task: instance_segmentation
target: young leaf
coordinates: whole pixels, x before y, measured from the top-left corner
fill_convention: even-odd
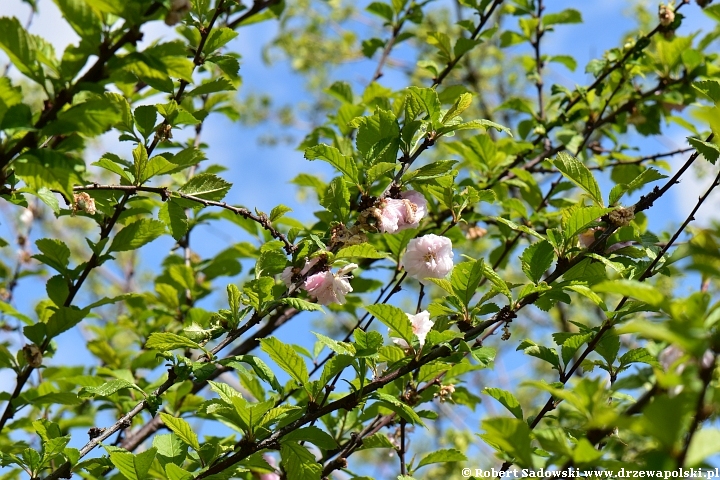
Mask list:
[[[564,176],[588,193],[595,203],[600,207],[604,206],[600,189],[592,173],[587,167],[574,157],[564,152],[560,152],[553,163]]]
[[[430,453],[424,456],[417,465],[416,470],[424,466],[437,463],[444,463],[453,462],[466,461],[467,457],[461,452],[455,449],[442,449]]]
[[[520,258],[522,263],[522,269],[526,276],[536,284],[541,280],[542,276],[550,267],[555,256],[555,251],[552,245],[547,241],[543,240],[532,244],[525,250]]]
[[[186,420],[161,412],[160,415],[163,423],[185,443],[198,452],[200,448],[197,435]]]
[[[408,345],[412,345],[413,335],[412,325],[406,313],[394,306],[382,304],[365,306],[366,310],[391,329],[391,335],[397,337],[404,339]]]
[[[169,332],[154,332],[149,337],[145,345],[145,349],[152,349],[164,351],[172,350],[180,348],[201,348],[198,344],[188,338]]]
[[[306,384],[310,380],[305,362],[293,348],[274,337],[260,339],[261,349],[269,355],[272,360],[276,363],[297,382],[302,385]]]
[[[180,188],[179,191],[186,194],[206,200],[221,201],[229,190],[232,184],[213,174],[209,173],[202,173],[194,177]]]
[[[137,455],[119,450],[111,452],[109,458],[112,463],[124,477],[130,480],[144,480],[148,478],[148,472],[155,458],[156,453],[156,449],[153,447]]]
[[[500,402],[504,406],[517,418],[521,420],[523,419],[523,412],[519,402],[512,393],[498,388],[486,387],[483,392]]]
[[[325,144],[320,144],[305,150],[305,158],[308,160],[315,160],[319,159],[327,162],[334,166],[354,183],[359,184],[358,170],[355,160],[351,157],[342,155],[337,148],[329,146]]]
[[[163,223],[157,220],[141,219],[127,225],[116,235],[111,244],[107,252],[115,252],[135,250],[159,237],[165,233],[165,227]]]

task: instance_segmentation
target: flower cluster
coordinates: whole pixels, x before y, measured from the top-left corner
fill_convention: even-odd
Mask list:
[[[96,208],[94,199],[86,192],[82,192],[74,195],[73,210],[73,216],[76,212],[80,211],[84,212],[90,215],[94,215],[96,212]]]
[[[325,305],[333,303],[343,304],[345,301],[345,295],[353,291],[348,280],[352,277],[348,274],[354,269],[358,268],[358,264],[348,264],[339,270],[334,274],[330,271],[324,271],[312,274],[305,279],[301,286],[306,291],[317,298],[318,303]],[[288,267],[282,272],[281,278],[289,289],[293,283],[292,277],[296,275],[306,275],[317,263],[320,257],[316,257],[306,262],[305,266],[298,272],[292,267]]]
[[[427,335],[433,327],[434,322],[430,320],[430,315],[428,311],[422,311],[415,315],[406,314],[409,320],[411,321],[413,334],[417,337],[421,347],[424,345]],[[406,349],[410,347],[404,339],[394,338],[393,342],[399,346]]]
[[[448,237],[429,234],[410,241],[400,265],[404,268],[408,275],[424,284],[426,278],[443,278],[453,269],[453,260],[452,242]],[[317,265],[320,256],[306,261],[303,268],[288,267],[280,274],[283,281],[289,289],[297,280],[298,276],[307,277],[299,287],[317,298],[318,303],[325,305],[333,303],[344,304],[346,294],[353,291],[349,281],[349,273],[358,266],[350,263],[334,274],[327,268],[317,273],[307,274]],[[387,198],[380,201],[379,208],[374,206],[372,215],[377,218],[377,227],[380,232],[391,233],[417,227],[420,221],[427,213],[427,201],[418,191],[408,190],[400,194],[400,198]],[[351,239],[366,240],[364,233],[337,227],[333,229],[333,244],[357,244]],[[425,333],[416,333],[423,344],[426,333],[432,325],[427,316],[429,324]]]
[[[393,233],[411,228],[415,228],[419,225],[419,221],[427,214],[427,202],[423,195],[416,191],[409,190],[400,194],[400,199],[387,198],[382,200],[380,210],[378,227],[380,232],[385,233]]]

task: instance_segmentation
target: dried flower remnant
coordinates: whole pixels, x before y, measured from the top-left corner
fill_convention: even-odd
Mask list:
[[[73,210],[73,216],[76,212],[80,211],[84,212],[90,215],[94,215],[96,212],[96,208],[94,199],[86,192],[82,192],[74,195]]]
[[[631,223],[634,218],[634,206],[626,207],[620,207],[614,210],[607,215],[611,223],[619,227],[627,226]]]
[[[22,349],[23,354],[24,358],[28,365],[34,368],[38,368],[42,365],[43,357],[42,353],[40,349],[37,345],[33,344],[26,344]]]
[[[433,327],[434,322],[430,320],[430,315],[428,311],[422,311],[415,315],[406,314],[408,318],[411,322],[413,334],[417,337],[421,347],[424,346],[427,335]],[[394,338],[392,342],[403,348],[409,348],[409,346],[404,339]]]
[[[453,258],[452,243],[450,239],[446,237],[433,234],[429,234],[410,241],[402,260],[401,265],[406,271],[408,275],[419,280],[422,284],[426,284],[424,278],[443,278],[453,269]]]

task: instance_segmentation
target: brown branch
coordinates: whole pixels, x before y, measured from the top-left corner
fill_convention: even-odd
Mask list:
[[[164,200],[173,196],[196,202],[205,206],[212,206],[228,210],[247,219],[257,222],[275,238],[283,242],[286,253],[291,254],[298,248],[290,242],[286,236],[273,227],[268,217],[264,214],[256,215],[246,208],[242,207],[236,207],[223,202],[204,199],[196,196],[176,191],[172,191],[165,187],[156,187],[125,185],[111,185],[91,184],[89,185],[73,187],[75,191],[111,190],[117,190],[126,192],[131,195],[140,192],[154,193],[160,195]]]
[[[255,0],[251,8],[239,17],[226,25],[230,28],[234,29],[242,24],[246,20],[269,7],[273,6],[280,3],[280,0]]]
[[[482,31],[487,22],[491,17],[498,6],[502,4],[504,0],[494,0],[486,13],[482,14],[478,24],[470,37],[471,40],[476,40]],[[454,58],[448,62],[446,66],[438,75],[434,80],[432,86],[434,88],[440,85],[453,69],[456,65],[463,57],[466,54],[464,54]]]

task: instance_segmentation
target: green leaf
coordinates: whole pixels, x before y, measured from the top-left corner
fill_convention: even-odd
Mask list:
[[[269,355],[272,360],[276,363],[297,382],[302,385],[306,384],[310,380],[305,362],[293,348],[274,337],[260,339],[261,349]]]
[[[291,307],[301,311],[318,311],[325,312],[321,305],[307,301],[302,299],[287,297],[288,298],[283,298],[278,302],[281,304],[291,306]]]
[[[160,416],[164,424],[173,432],[185,443],[198,452],[200,448],[197,435],[186,420],[161,412]]]
[[[552,245],[548,241],[544,240],[531,245],[525,250],[520,258],[522,263],[522,269],[526,276],[536,284],[540,281],[544,273],[550,268],[555,256],[555,251]]]
[[[157,121],[157,108],[153,105],[144,105],[136,108],[134,112],[134,118],[136,126],[145,139],[149,138],[155,130],[155,126]]]
[[[238,32],[228,27],[221,27],[219,28],[215,27],[209,34],[203,49],[203,54],[208,55],[222,47],[238,36]]]
[[[122,120],[122,113],[118,105],[108,95],[96,98],[92,98],[82,103],[77,104],[66,110],[59,113],[56,120],[50,123],[42,130],[45,135],[64,135],[78,133],[88,137],[95,137],[105,132]]]
[[[364,244],[354,245],[340,249],[335,257],[336,259],[347,258],[360,258],[377,259],[386,258],[387,254],[377,251],[374,246],[368,243],[362,243]]]
[[[145,345],[145,349],[152,349],[164,351],[172,350],[180,348],[201,348],[197,343],[187,338],[171,332],[154,332],[149,337]]]
[[[374,398],[384,403],[384,404],[410,423],[425,426],[421,419],[411,407],[392,395],[379,392],[375,392],[370,395],[370,398]]]
[[[189,96],[195,96],[206,95],[212,93],[224,91],[232,91],[236,90],[235,85],[229,80],[223,77],[222,77],[203,83],[186,94]]]
[[[691,137],[687,137],[689,143],[693,147],[709,162],[714,165],[720,155],[720,147],[713,143],[707,142]]]
[[[41,254],[37,254],[32,257],[37,260],[53,268],[62,274],[66,274],[70,256],[70,250],[62,241],[55,239],[40,239],[36,241],[36,245]]]
[[[333,213],[340,222],[345,223],[350,211],[350,193],[346,184],[342,177],[337,177],[329,183],[325,196],[322,198],[321,205],[323,206]]]
[[[368,162],[372,164],[381,163],[395,163],[400,143],[399,135],[400,131],[399,125],[395,116],[392,111],[377,109],[373,116],[360,117],[353,120],[350,125],[358,129],[356,137],[356,145],[358,150]]]
[[[184,209],[170,198],[160,208],[158,212],[158,218],[166,225],[172,236],[176,241],[180,241],[185,235],[188,229],[188,223],[187,216]]]
[[[512,302],[512,295],[508,286],[506,282],[494,271],[490,265],[483,264],[483,275],[491,282],[498,292],[504,295]]]
[[[527,468],[533,466],[530,428],[524,421],[513,418],[491,418],[482,422],[482,426],[486,433],[480,435],[488,444],[511,457],[518,466]]]
[[[602,282],[592,286],[593,291],[598,292],[616,293],[625,296],[634,298],[653,306],[661,306],[666,300],[666,296],[656,288],[650,285],[635,280],[621,279]]]
[[[720,83],[716,80],[708,80],[704,81],[693,82],[692,85],[695,89],[716,103],[720,102]]]
[[[451,132],[467,130],[486,130],[489,128],[493,128],[500,132],[503,132],[512,137],[512,133],[510,129],[494,122],[482,119],[479,119],[454,125],[450,125],[437,129],[437,134],[444,135]]]
[[[582,206],[570,210],[570,214],[564,222],[564,234],[565,238],[569,239],[587,229],[591,224],[596,222],[600,217],[613,210],[595,206],[590,206],[586,207]]]
[[[135,384],[126,380],[116,379],[96,387],[88,386],[90,387],[84,387],[77,393],[81,398],[88,397],[108,397],[122,389],[131,388],[142,392],[142,390]]]
[[[567,9],[560,12],[554,13],[549,13],[542,16],[542,21],[543,25],[548,26],[558,24],[567,24],[582,23],[582,16],[580,12],[574,9]]]
[[[95,161],[92,165],[98,166],[118,175],[129,183],[134,185],[135,177],[123,168],[123,161],[121,158],[114,154],[107,152],[96,162]]]
[[[338,447],[337,442],[326,432],[315,426],[310,426],[308,427],[300,428],[291,432],[283,437],[283,442],[290,441],[305,441],[310,442],[324,450],[331,450]]]
[[[99,35],[102,29],[102,25],[99,18],[85,0],[53,0],[67,21],[76,33],[82,38],[89,41],[99,41]]]
[[[14,17],[11,18],[3,17],[0,20],[0,48],[5,51],[11,61],[19,71],[28,77],[37,81],[41,81],[42,77],[42,72],[36,61],[36,46],[31,37],[21,25],[18,19]]]
[[[406,121],[414,120],[420,112],[426,112],[433,128],[440,125],[440,116],[441,104],[437,92],[431,88],[422,88],[413,86],[407,89],[409,96],[406,101],[410,103],[411,118],[407,118]]]
[[[377,2],[373,2],[366,7],[366,11],[376,15],[388,22],[393,22],[394,13],[391,6],[385,3]]]
[[[139,184],[143,184],[148,178],[146,175],[146,170],[148,163],[148,154],[146,148],[141,142],[133,151],[133,161],[134,171],[133,171],[135,178]]]
[[[450,280],[452,288],[452,292],[462,301],[463,305],[468,306],[477,289],[480,282],[484,276],[484,263],[483,259],[465,262],[456,265],[453,269]]]
[[[441,122],[446,125],[449,121],[458,116],[470,106],[472,102],[472,93],[462,93],[443,117]]]
[[[292,211],[292,208],[289,207],[284,205],[278,205],[272,209],[269,218],[270,221],[273,222],[278,219],[285,215],[284,214]]]
[[[209,173],[203,173],[196,176],[179,188],[179,192],[206,200],[221,201],[229,190],[232,184],[213,174]]]
[[[281,463],[287,475],[287,480],[320,480],[322,468],[317,462],[313,454],[309,452],[306,448],[293,441],[282,442],[280,450],[282,460]]]
[[[599,206],[604,206],[600,189],[592,173],[587,167],[574,157],[564,152],[560,152],[553,163],[563,175],[585,191],[593,200]]]
[[[417,465],[416,470],[424,466],[432,464],[453,462],[466,461],[467,457],[461,452],[455,449],[441,449],[428,454],[423,457]]]
[[[516,349],[518,351],[522,350],[525,354],[536,357],[549,363],[559,370],[560,368],[559,356],[556,350],[543,346],[539,345],[529,339],[525,339]]]
[[[357,164],[353,158],[349,156],[342,155],[337,148],[325,144],[321,144],[309,148],[305,150],[305,158],[308,160],[315,160],[319,159],[327,162],[334,166],[354,183],[359,185]]]
[[[702,463],[706,463],[720,451],[720,430],[708,427],[700,430],[694,435],[690,443],[687,453],[685,467],[690,468],[699,467]]]
[[[653,356],[643,347],[639,347],[628,351],[618,359],[621,368],[632,363],[643,363],[660,368],[662,367],[658,360]]]
[[[519,402],[512,393],[498,388],[486,387],[483,392],[500,402],[504,406],[517,418],[521,420],[523,419],[523,412]]]
[[[555,55],[551,57],[550,56],[549,61],[552,62],[559,63],[563,65],[571,71],[575,71],[577,67],[577,62],[572,56],[568,55]]]
[[[325,345],[337,354],[342,355],[355,356],[356,351],[354,345],[350,343],[343,342],[339,342],[333,339],[323,335],[315,332],[311,332],[316,336],[321,343]]]
[[[383,304],[377,304],[363,307],[384,324],[390,328],[391,332],[391,336],[401,338],[406,341],[408,345],[412,345],[413,337],[413,331],[411,322],[406,313],[400,309],[394,306]]]
[[[51,339],[75,326],[90,313],[86,310],[81,310],[76,307],[69,307],[61,306],[51,315],[47,322],[46,329],[47,337]]]
[[[148,478],[148,472],[155,458],[156,452],[156,448],[151,448],[141,453],[136,455],[129,452],[120,451],[120,450],[111,452],[109,457],[113,465],[118,469],[121,474],[129,480],[144,480]]]
[[[157,220],[141,219],[127,225],[115,236],[109,248],[108,252],[115,252],[135,250],[152,241],[159,237],[165,233],[165,227],[163,223]]]

